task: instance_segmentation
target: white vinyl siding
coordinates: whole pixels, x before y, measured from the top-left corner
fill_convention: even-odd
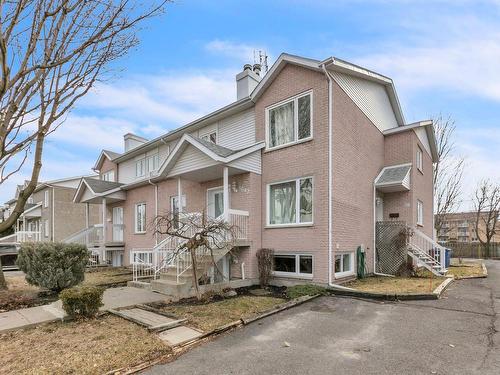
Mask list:
[[[228,117],[218,122],[218,144],[225,147],[235,150],[243,149],[256,143],[255,134],[255,118],[254,109],[252,108]]]
[[[258,174],[262,173],[261,159],[262,159],[260,150],[259,152],[254,152],[250,154],[236,160],[228,164],[228,165],[233,167],[242,169],[253,172]]]
[[[308,225],[313,223],[313,177],[305,177],[297,179],[284,181],[267,185],[267,226],[273,226]]]
[[[204,168],[217,164],[218,163],[192,145],[189,145],[182,154],[168,174],[168,177],[178,175],[187,172]]]
[[[354,275],[354,252],[344,252],[335,254],[335,277],[340,278],[348,276]]]
[[[266,133],[266,145],[267,149],[272,149],[284,147],[308,140],[312,138],[313,126],[313,97],[312,92],[307,92],[288,99],[265,109]]]
[[[49,192],[47,189],[44,193],[44,208],[48,208],[49,206]]]
[[[399,126],[385,86],[381,84],[354,76],[332,71],[330,72],[335,80],[339,85],[368,118],[382,131]]]
[[[423,226],[423,217],[424,213],[423,212],[424,208],[423,206],[423,202],[419,200],[417,200],[417,225]]]
[[[140,203],[135,205],[135,233],[145,233],[146,231],[146,204],[144,203]]]

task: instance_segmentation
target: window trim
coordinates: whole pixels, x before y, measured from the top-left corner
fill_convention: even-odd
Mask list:
[[[272,270],[272,275],[275,277],[299,278],[302,279],[313,279],[314,274],[315,260],[315,256],[311,253],[302,253],[304,252],[296,253],[284,253],[278,252],[273,255],[273,269],[274,267],[274,257],[278,256],[291,256],[295,257],[295,262],[296,272],[290,272],[276,271]],[[312,258],[312,274],[304,273],[300,273],[300,256],[307,256]]]
[[[311,89],[309,90],[288,98],[269,106],[265,108],[265,140],[266,146],[264,151],[271,151],[287,147],[309,141],[313,139],[313,107],[313,90]],[[294,113],[293,115],[295,128],[294,137],[294,141],[286,143],[271,147],[270,146],[270,136],[269,132],[270,128],[269,119],[269,113],[271,110],[286,104],[290,102],[294,102]],[[305,138],[299,139],[298,136],[298,99],[310,95],[310,136]]]
[[[310,226],[314,225],[314,192],[315,180],[313,176],[305,176],[301,177],[293,178],[285,180],[277,181],[266,184],[266,228],[293,227]],[[312,220],[309,222],[300,222],[300,213],[299,211],[298,215],[296,211],[296,219],[295,223],[291,223],[273,224],[270,223],[270,190],[272,185],[276,185],[289,182],[295,181],[296,185],[296,210],[299,209],[300,210],[300,181],[305,179],[311,179],[312,183],[313,192],[312,193]]]
[[[49,201],[50,199],[49,194],[49,190],[45,190],[44,193],[44,208],[48,208],[49,206]]]
[[[218,130],[217,128],[209,131],[206,131],[200,134],[199,137],[201,139],[206,141],[211,142],[210,137],[213,134],[215,134],[215,140],[216,140],[214,144],[218,144],[219,142],[219,137]],[[203,139],[203,137],[208,137],[208,139]]]
[[[416,162],[417,170],[419,170],[422,174],[423,172],[423,152],[420,146],[418,144],[417,146],[416,158]]]
[[[102,172],[101,179],[102,181],[115,182],[115,173],[114,169],[112,169],[107,171],[103,173]],[[108,178],[105,178],[108,176],[112,176],[112,179]]]
[[[46,219],[44,221],[44,237],[48,238],[49,236],[50,230],[49,225],[49,221],[50,220]]]
[[[344,278],[346,277],[355,275],[355,262],[354,251],[338,251],[340,252],[335,252],[333,261],[334,272],[335,278]],[[343,270],[343,255],[346,255],[344,254],[349,254],[351,258],[351,270],[347,271],[337,272],[335,270],[335,260],[336,256],[340,255],[341,257],[341,267]]]
[[[134,213],[135,211],[134,218],[134,233],[137,234],[145,234],[146,232],[146,202],[138,202],[140,203],[136,203],[135,206]],[[138,213],[137,208],[142,205],[144,205],[144,226],[143,231],[139,231],[138,228],[138,223],[137,218],[138,220]]]
[[[417,199],[417,213],[416,224],[419,226],[423,226],[424,207],[423,202],[419,199]],[[421,208],[421,213],[420,210],[420,206]]]

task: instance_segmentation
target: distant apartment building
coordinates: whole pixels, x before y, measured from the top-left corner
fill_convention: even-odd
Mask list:
[[[455,213],[446,214],[442,220],[442,224],[437,234],[437,237],[440,242],[479,242],[479,235],[481,239],[485,240],[486,237],[485,232],[486,227],[484,221],[481,219],[477,230],[476,231],[477,212],[459,212]],[[499,228],[497,233],[493,236],[493,242],[500,242],[500,228]],[[487,214],[484,212],[483,217]],[[500,227],[500,224],[496,226]]]

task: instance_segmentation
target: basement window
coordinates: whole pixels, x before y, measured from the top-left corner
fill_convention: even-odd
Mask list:
[[[335,255],[335,277],[340,278],[350,276],[354,274],[354,252],[347,252],[345,253],[339,253]]]
[[[273,275],[276,276],[291,277],[308,278],[312,278],[313,274],[313,256],[305,254],[275,254],[273,260]]]

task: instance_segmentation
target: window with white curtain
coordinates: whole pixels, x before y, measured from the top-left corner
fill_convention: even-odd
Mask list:
[[[310,92],[292,98],[266,109],[267,137],[267,148],[274,148],[298,142],[312,137],[312,93]]]
[[[45,208],[49,207],[49,192],[47,189],[44,193],[44,206]]]
[[[145,233],[146,231],[146,204],[144,203],[140,203],[135,205],[135,233]]]
[[[268,185],[268,190],[267,194],[268,198],[268,217],[267,224],[271,226],[303,224],[311,224],[313,221],[312,215],[313,207],[313,181],[312,177],[306,177]]]
[[[423,202],[419,200],[417,200],[417,225],[423,226]]]

